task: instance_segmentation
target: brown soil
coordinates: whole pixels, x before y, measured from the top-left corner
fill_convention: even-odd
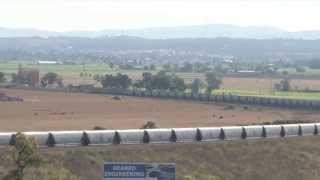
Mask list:
[[[280,79],[260,78],[236,78],[226,77],[228,78],[224,78],[223,83],[221,87],[224,88],[230,89],[251,90],[270,90],[274,88],[274,83],[278,83],[282,80]],[[313,90],[320,90],[320,80],[302,80],[295,79],[291,80],[291,88],[294,90],[304,90],[308,89]]]
[[[310,111],[280,109],[276,108],[258,107],[251,107],[247,110],[244,110],[244,106],[236,105],[228,109],[226,104],[206,104],[187,101],[165,100],[146,98],[122,97],[121,101],[113,100],[110,96],[86,94],[79,94],[48,92],[17,90],[0,89],[0,91],[12,96],[20,96],[26,100],[23,102],[0,102],[0,131],[30,131],[53,130],[70,130],[93,129],[94,126],[100,126],[111,129],[139,128],[148,121],[154,121],[158,127],[164,128],[175,127],[189,127],[212,126],[234,125],[258,123],[276,120],[319,120],[320,112]]]

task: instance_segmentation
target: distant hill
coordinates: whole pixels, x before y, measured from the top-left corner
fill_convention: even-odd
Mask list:
[[[71,59],[75,60],[78,57],[83,57],[83,59],[98,59],[101,57],[109,57],[111,51],[129,51],[170,50],[188,52],[200,52],[204,54],[227,56],[233,56],[252,61],[260,61],[270,59],[279,59],[288,58],[294,60],[306,60],[316,58],[320,58],[320,40],[282,39],[267,39],[261,40],[257,39],[215,38],[189,38],[167,39],[150,39],[128,36],[117,36],[113,37],[94,38],[74,37],[57,37],[43,38],[39,37],[25,38],[0,38],[0,59],[7,59],[11,60],[18,59],[50,59],[54,60],[65,59]]]
[[[63,32],[47,31],[32,29],[20,29],[0,28],[0,37],[32,37],[36,36],[43,37],[55,37],[59,36],[68,37],[86,37],[93,38],[107,36],[122,36],[120,35],[132,36],[155,39],[195,38],[216,38],[220,37],[233,38],[264,39],[273,39],[277,38],[286,39],[320,39],[320,31],[310,31],[290,32],[275,28],[271,27],[243,27],[231,25],[217,24],[211,25],[200,25],[190,26],[168,27],[151,28],[122,30],[120,29],[111,30],[93,31],[77,31]]]

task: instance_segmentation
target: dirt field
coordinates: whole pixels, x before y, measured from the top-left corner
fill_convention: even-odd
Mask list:
[[[223,88],[229,89],[250,90],[270,90],[275,87],[273,87],[275,83],[279,83],[281,79],[260,78],[234,78],[228,77],[223,79],[222,89]],[[303,90],[307,89],[314,90],[320,90],[320,80],[302,80],[295,79],[291,80],[291,88],[294,90]]]
[[[203,104],[194,102],[141,98],[125,97],[120,101],[114,100],[109,96],[97,95],[77,94],[31,91],[0,89],[0,91],[12,96],[20,96],[26,100],[23,102],[0,102],[0,131],[20,131],[63,130],[70,130],[93,129],[94,126],[100,126],[111,129],[140,128],[146,121],[154,121],[160,128],[171,127],[189,127],[212,126],[233,125],[257,123],[261,122],[284,119],[289,120],[319,120],[320,112],[287,110],[262,107],[250,107],[249,110],[244,110],[242,106],[234,106],[234,109],[226,109],[227,105],[219,104]]]

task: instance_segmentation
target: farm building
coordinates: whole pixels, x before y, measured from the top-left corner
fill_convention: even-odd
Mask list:
[[[38,61],[37,64],[50,65],[60,64],[56,61]]]

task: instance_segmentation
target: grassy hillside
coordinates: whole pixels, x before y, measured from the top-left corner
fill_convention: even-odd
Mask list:
[[[320,178],[320,144],[319,137],[306,137],[297,139],[254,141],[243,141],[193,144],[144,145],[143,146],[131,145],[127,145],[74,149],[53,149],[41,150],[40,153],[44,160],[40,167],[27,170],[27,179],[37,180],[50,179],[56,179],[101,180],[102,170],[102,165],[104,161],[154,162],[175,162],[177,165],[177,179],[182,180],[265,180],[315,180]],[[8,160],[8,152],[2,149],[0,159],[0,177],[9,170],[11,165]]]

